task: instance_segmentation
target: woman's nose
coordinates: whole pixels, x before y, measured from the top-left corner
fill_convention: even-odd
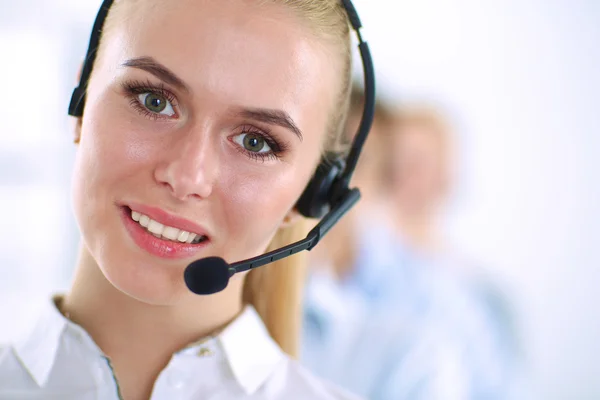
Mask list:
[[[161,185],[167,187],[175,198],[182,200],[189,198],[207,198],[212,192],[218,173],[218,168],[219,157],[212,139],[209,134],[187,134],[180,137],[165,150],[164,157],[155,170],[155,180]]]

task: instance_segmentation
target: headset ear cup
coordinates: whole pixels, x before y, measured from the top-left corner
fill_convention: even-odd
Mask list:
[[[296,205],[296,209],[304,216],[310,218],[322,218],[331,208],[332,202],[331,195],[332,187],[342,172],[344,164],[342,159],[336,158],[332,160],[331,159],[323,160],[318,166],[313,177],[309,182],[303,193],[300,197]]]

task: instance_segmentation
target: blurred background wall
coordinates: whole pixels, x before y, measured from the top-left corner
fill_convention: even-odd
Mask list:
[[[459,131],[458,186],[446,219],[446,230],[455,244],[481,263],[481,268],[506,283],[507,293],[517,308],[535,399],[600,399],[600,288],[600,178],[600,114],[597,100],[600,88],[600,2],[593,0],[507,0],[500,2],[468,0],[356,0],[377,65],[380,95],[394,99],[433,99],[452,113]],[[69,180],[74,151],[66,108],[78,68],[100,0],[0,0],[0,74],[3,92],[0,110],[0,206],[2,211],[0,235],[0,343],[20,333],[31,324],[40,305],[51,293],[68,288],[79,236],[70,210]]]

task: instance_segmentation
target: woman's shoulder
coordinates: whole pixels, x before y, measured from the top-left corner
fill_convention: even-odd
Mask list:
[[[285,387],[285,399],[294,400],[298,399],[325,400],[361,400],[361,398],[325,380],[319,378],[312,373],[305,367],[295,360],[288,358],[285,363],[285,367],[280,369],[273,378],[272,383],[279,383],[275,386]]]

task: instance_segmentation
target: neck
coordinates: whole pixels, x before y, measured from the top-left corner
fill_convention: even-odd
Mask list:
[[[241,292],[243,280],[232,280],[227,290],[211,296],[190,296],[190,300],[171,305],[153,305],[141,302],[118,290],[108,281],[87,249],[82,249],[72,289],[65,298],[63,304],[63,312],[68,313],[70,319],[85,329],[99,347],[111,360],[123,391],[126,392],[128,387],[145,388],[140,395],[131,393],[127,398],[148,398],[158,374],[165,368],[173,354],[193,342],[216,333],[237,316],[242,310]],[[239,291],[239,296],[232,295],[232,291]]]

